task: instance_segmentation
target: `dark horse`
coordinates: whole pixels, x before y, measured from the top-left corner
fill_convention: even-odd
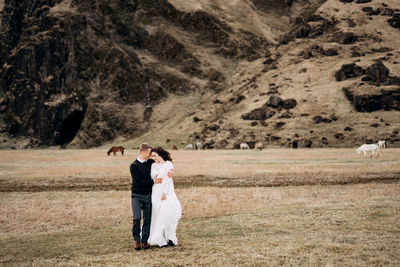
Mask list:
[[[109,156],[111,152],[112,152],[114,156],[116,156],[116,152],[121,152],[122,156],[124,155],[124,149],[126,149],[122,146],[115,146],[111,147],[107,153],[108,157]]]

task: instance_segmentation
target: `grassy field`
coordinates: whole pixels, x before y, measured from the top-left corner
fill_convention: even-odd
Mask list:
[[[180,245],[173,248],[154,248],[144,251],[133,251],[131,234],[130,183],[129,165],[136,157],[136,151],[128,150],[124,157],[107,157],[104,150],[46,150],[4,151],[0,156],[0,265],[32,265],[36,266],[53,265],[71,266],[84,265],[133,265],[137,266],[182,265],[242,265],[246,266],[271,265],[400,266],[400,208],[400,149],[385,149],[379,158],[366,158],[355,154],[354,149],[270,149],[262,151],[174,151],[175,181],[177,194],[183,207],[183,215],[177,233]]]

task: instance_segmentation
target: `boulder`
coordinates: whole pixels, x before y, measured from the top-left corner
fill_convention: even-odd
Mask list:
[[[241,102],[243,100],[247,98],[243,95],[241,95],[237,96],[234,100],[234,103],[237,104]]]
[[[354,33],[350,32],[335,32],[332,37],[332,41],[342,44],[352,44],[356,42],[357,41],[357,37]]]
[[[362,10],[364,12],[368,15],[370,16],[379,15],[381,11],[381,9],[380,8],[376,9],[372,9],[374,8],[367,6],[369,7],[363,7]]]
[[[331,123],[332,121],[331,119],[323,117],[319,115],[314,116],[312,119],[314,122],[314,123],[318,124],[323,122],[324,123]]]
[[[310,139],[304,139],[303,142],[304,142],[304,146],[307,148],[311,148],[312,146],[312,140]]]
[[[253,110],[241,116],[245,120],[265,120],[273,116],[276,112],[272,110],[267,107],[262,107]]]
[[[367,68],[365,74],[366,78],[369,80],[380,83],[384,82],[388,79],[389,75],[389,69],[379,60]]]
[[[271,95],[269,99],[266,104],[268,106],[272,106],[270,107],[276,108],[281,107],[283,102],[283,99],[278,96],[274,95]]]
[[[394,14],[392,18],[387,20],[387,21],[391,27],[392,26],[394,28],[400,28],[400,13],[395,13],[397,14]]]
[[[342,65],[341,69],[336,72],[335,75],[336,81],[342,81],[348,79],[362,76],[364,74],[364,70],[359,66],[358,66],[354,63],[350,63],[352,64],[346,64]]]
[[[344,134],[342,133],[336,133],[335,132],[334,137],[339,140],[343,140],[344,138]]]
[[[282,106],[285,109],[292,109],[297,106],[297,101],[294,99],[287,99],[283,101]]]
[[[323,54],[327,56],[334,56],[338,55],[338,53],[337,49],[333,48],[328,48],[327,50],[323,50],[322,53]]]
[[[312,118],[315,123],[317,124],[321,123],[323,118],[321,117],[323,116],[317,115]]]
[[[383,16],[393,16],[395,13],[393,9],[389,8],[383,8],[381,14]]]
[[[198,122],[203,120],[197,117],[193,117],[193,122],[197,123]]]

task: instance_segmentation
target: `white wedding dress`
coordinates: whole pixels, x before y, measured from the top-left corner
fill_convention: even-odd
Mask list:
[[[176,246],[178,243],[176,235],[176,229],[182,213],[181,205],[175,193],[174,188],[173,179],[168,177],[168,172],[172,170],[173,168],[172,162],[168,161],[162,163],[153,163],[151,169],[151,176],[154,180],[155,175],[162,179],[162,184],[154,184],[152,190],[152,212],[150,232],[150,236],[147,242],[151,245],[165,246],[171,240]],[[166,195],[166,200],[161,200],[162,192]]]

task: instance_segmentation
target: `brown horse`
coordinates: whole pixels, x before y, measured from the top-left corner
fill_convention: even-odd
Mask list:
[[[111,152],[112,152],[115,157],[117,155],[116,152],[121,152],[122,156],[124,155],[124,149],[126,149],[122,146],[114,146],[112,147],[111,147],[107,153],[108,157],[109,156]]]
[[[254,149],[259,149],[261,151],[263,148],[263,144],[261,142],[257,142],[255,145]]]

